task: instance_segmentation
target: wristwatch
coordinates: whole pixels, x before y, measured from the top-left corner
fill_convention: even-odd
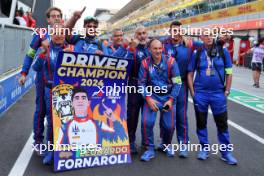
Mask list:
[[[226,90],[225,91],[225,92],[228,96],[230,93],[230,91]]]

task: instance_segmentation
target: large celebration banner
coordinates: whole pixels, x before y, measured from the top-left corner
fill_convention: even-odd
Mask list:
[[[126,115],[125,88],[127,84],[127,80],[132,61],[127,59],[81,53],[76,53],[60,52],[58,58],[56,72],[54,78],[54,87],[52,90],[52,111],[53,117],[54,149],[54,171],[60,171],[99,166],[128,163],[132,162],[131,161],[127,126],[126,121]]]

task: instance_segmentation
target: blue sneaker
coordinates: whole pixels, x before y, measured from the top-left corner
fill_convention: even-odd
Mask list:
[[[165,149],[167,150],[165,150],[168,157],[174,157],[174,153],[175,153],[173,148],[171,144],[168,148]]]
[[[206,160],[209,156],[209,152],[202,149],[198,154],[197,158],[200,160]]]
[[[141,157],[141,161],[148,161],[153,158],[155,157],[155,151],[153,149],[149,149],[145,151]]]
[[[157,150],[161,152],[166,152],[164,150],[165,148],[163,143],[160,143],[157,148]]]
[[[45,154],[43,160],[43,164],[46,165],[51,165],[53,160],[53,152],[52,151],[49,151],[45,152]]]
[[[137,151],[136,144],[134,142],[130,144],[130,150],[131,154],[137,154],[138,152]]]
[[[225,154],[222,154],[222,155],[221,159],[227,163],[227,164],[232,165],[237,165],[237,161],[235,157],[229,152]]]
[[[179,151],[179,157],[182,158],[187,158],[188,156],[188,150],[189,149],[185,148],[184,149]]]

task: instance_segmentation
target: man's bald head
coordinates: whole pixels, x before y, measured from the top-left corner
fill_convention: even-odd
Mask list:
[[[160,41],[157,39],[152,39],[149,44],[150,51],[153,59],[155,60],[153,61],[159,62],[161,60],[162,52],[162,45],[161,41]]]
[[[155,46],[153,47],[160,46],[162,47],[162,44],[160,40],[156,39],[152,39],[149,43],[149,48],[153,48],[151,47]]]

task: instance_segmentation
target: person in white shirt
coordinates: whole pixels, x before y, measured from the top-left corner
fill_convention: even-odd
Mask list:
[[[25,19],[23,17],[23,11],[21,10],[17,10],[16,12],[16,16],[15,17],[19,23],[20,27],[21,26],[27,27],[27,23]]]
[[[256,46],[252,48],[248,51],[248,53],[251,52],[253,53],[252,61],[251,62],[252,72],[253,80],[254,82],[253,87],[259,88],[259,81],[262,68],[262,64],[264,57],[264,38],[261,38]]]

